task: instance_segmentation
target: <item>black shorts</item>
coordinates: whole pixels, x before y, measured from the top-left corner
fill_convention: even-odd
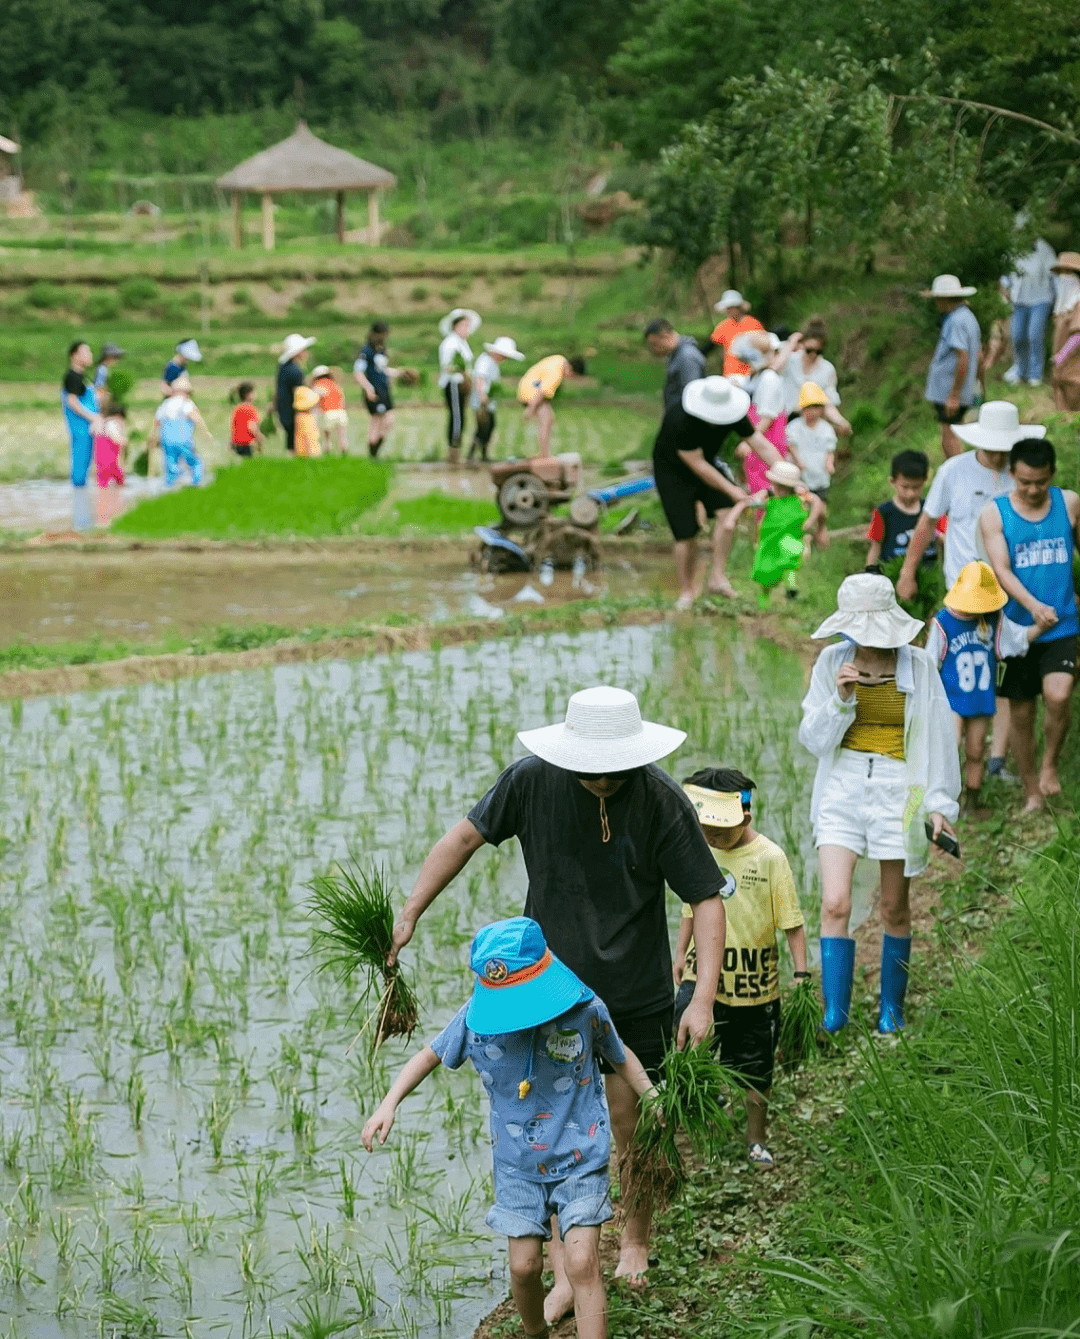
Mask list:
[[[628,1017],[613,1014],[612,1019],[619,1038],[636,1056],[654,1083],[660,1081],[664,1056],[670,1044],[673,1033],[673,1017],[671,1007],[653,1013]],[[602,1073],[613,1073],[612,1067],[600,1056],[599,1061]]]
[[[712,517],[720,510],[733,507],[735,499],[727,494],[710,487],[689,469],[671,471],[654,468],[654,478],[666,519],[676,541],[689,541],[699,533],[695,504],[700,500],[704,505],[707,516]]]
[[[232,451],[239,456],[249,458],[252,456],[252,446],[249,444],[244,444],[232,443],[231,446]]]
[[[715,1030],[712,1046],[722,1064],[736,1074],[744,1086],[764,1092],[772,1086],[775,1051],[778,1043],[780,1023],[780,1001],[776,1000],[764,1004],[743,1006],[732,1006],[716,1001],[713,1008]],[[676,1026],[696,990],[694,982],[684,982],[679,988],[676,999],[675,1022]]]
[[[282,426],[285,432],[285,439],[286,450],[291,453],[295,451],[295,418],[286,422],[282,420]]]
[[[1077,638],[1075,634],[1048,641],[1033,642],[1031,648],[1024,656],[1010,658],[1000,662],[997,695],[1010,700],[1031,701],[1042,695],[1043,678],[1054,673],[1063,673],[1076,676]]]
[[[948,411],[946,405],[940,402],[932,402],[938,422],[951,425],[962,423],[967,412],[971,406],[960,405],[956,411],[952,412]]]
[[[392,400],[389,394],[375,400],[365,398],[365,404],[370,415],[375,416],[380,416],[390,412],[393,408]]]

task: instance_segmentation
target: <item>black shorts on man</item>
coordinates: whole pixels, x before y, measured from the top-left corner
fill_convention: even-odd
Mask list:
[[[999,662],[998,696],[1017,701],[1033,701],[1043,693],[1043,679],[1054,672],[1076,676],[1077,635],[1070,635],[1048,641],[1035,641],[1025,656],[1009,658]]]
[[[365,404],[370,415],[373,416],[382,416],[394,409],[391,398],[388,394],[377,400],[369,399],[365,397]]]
[[[713,1007],[714,1031],[712,1046],[722,1065],[731,1070],[742,1085],[764,1093],[772,1086],[775,1054],[779,1037],[780,1017],[780,1000],[775,1000],[759,1005],[731,1006],[716,1000]],[[676,998],[675,1022],[677,1026],[694,993],[696,983],[684,982],[679,988]]]
[[[932,402],[939,423],[952,425],[962,423],[971,406],[960,405],[955,411],[949,411],[944,403],[938,402]]]

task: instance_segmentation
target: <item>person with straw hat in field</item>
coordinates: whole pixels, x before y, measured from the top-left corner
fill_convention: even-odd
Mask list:
[[[296,449],[296,391],[305,385],[304,366],[308,351],[316,341],[316,337],[305,337],[298,333],[292,333],[285,337],[278,359],[278,369],[275,400],[278,417],[286,438],[286,450],[292,455]],[[316,444],[318,439],[316,430]]]
[[[723,376],[748,376],[752,370],[748,362],[736,356],[732,349],[733,342],[741,334],[763,330],[762,323],[750,314],[751,305],[738,290],[730,289],[724,291],[713,310],[723,316],[709,337],[712,343],[724,350]]]
[[[818,760],[810,811],[822,880],[821,965],[826,1031],[837,1032],[849,1021],[856,945],[849,935],[853,878],[858,859],[864,855],[880,863],[880,912],[883,930],[878,1028],[883,1034],[903,1028],[911,942],[910,879],[926,870],[930,837],[936,841],[958,817],[961,782],[951,711],[936,665],[926,650],[910,645],[924,625],[900,609],[892,583],[883,575],[860,573],[847,577],[838,590],[838,609],[813,632],[814,638],[842,637],[821,651],[802,708],[799,740]]]
[[[934,406],[941,429],[942,450],[946,458],[960,454],[964,447],[953,430],[954,425],[962,423],[966,413],[975,402],[981,346],[981,332],[977,319],[965,300],[978,290],[974,287],[962,285],[956,275],[944,274],[935,277],[930,288],[920,295],[932,299],[943,316],[938,339],[927,376],[924,398]]]
[[[1052,350],[1052,383],[1056,409],[1069,412],[1080,412],[1080,252],[1063,251],[1051,269],[1056,277],[1056,293],[1053,310],[1054,318]]]
[[[501,383],[501,364],[507,360],[518,362],[524,361],[525,355],[517,349],[515,341],[507,336],[498,336],[494,342],[485,342],[484,349],[474,364],[470,405],[473,410],[475,421],[474,437],[466,459],[471,462],[477,454],[485,463],[488,458],[488,448],[495,430],[498,393]]]
[[[986,740],[996,709],[995,688],[999,658],[1024,655],[1040,629],[1037,623],[1024,629],[1001,612],[1008,600],[989,564],[976,560],[964,566],[946,596],[943,607],[930,621],[925,649],[937,665],[955,720],[958,744],[965,756],[963,810],[971,818],[984,819],[991,813],[980,804]]]
[[[438,384],[444,395],[448,412],[447,432],[449,465],[454,469],[460,464],[460,446],[465,424],[465,404],[470,391],[474,357],[468,340],[481,326],[483,319],[472,309],[454,308],[439,324],[439,332],[443,336],[438,349],[439,373]]]
[[[617,1032],[656,1081],[672,1035],[674,994],[665,902],[666,887],[692,908],[693,931],[698,950],[698,987],[678,1026],[677,1044],[698,1043],[709,1035],[724,943],[723,881],[687,796],[656,764],[684,742],[684,731],[642,720],[636,697],[620,688],[600,686],[575,693],[569,701],[564,722],[518,733],[529,755],[511,764],[474,808],[432,848],[394,926],[392,961],[412,937],[420,917],[481,846],[518,838],[529,879],[525,913],[539,923],[554,952],[608,1005]],[[648,1266],[651,1206],[643,1202],[627,1214],[616,1275],[640,1284]],[[606,1082],[613,1132],[620,1155],[630,1144],[638,1117],[638,1095],[615,1073]],[[573,1303],[557,1240],[552,1247],[555,1284],[544,1311],[553,1324]]]
[[[166,397],[171,393],[170,388],[177,378],[187,373],[188,364],[203,362],[203,356],[196,339],[188,338],[179,342],[170,360],[165,366],[162,376],[161,394]]]

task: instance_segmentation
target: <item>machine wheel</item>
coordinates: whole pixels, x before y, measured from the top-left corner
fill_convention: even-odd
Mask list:
[[[529,472],[522,471],[511,475],[502,483],[498,493],[498,504],[503,517],[512,524],[523,527],[535,524],[546,516],[549,508],[549,495],[547,487],[539,477]]]

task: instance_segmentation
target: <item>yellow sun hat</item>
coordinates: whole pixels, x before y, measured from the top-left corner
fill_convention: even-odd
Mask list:
[[[946,606],[966,614],[981,615],[997,611],[1004,607],[1008,598],[999,583],[990,565],[982,561],[972,561],[962,568],[945,599]]]
[[[803,409],[813,406],[826,406],[829,402],[828,398],[820,386],[810,380],[801,385],[799,396],[799,408]]]

